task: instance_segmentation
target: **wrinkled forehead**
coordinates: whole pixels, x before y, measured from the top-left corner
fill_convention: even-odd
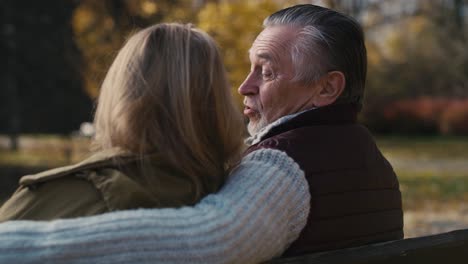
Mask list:
[[[285,63],[285,60],[290,59],[290,53],[294,40],[296,32],[293,28],[285,26],[266,27],[257,37],[249,51],[249,55],[252,61],[261,60],[265,60],[274,63]]]

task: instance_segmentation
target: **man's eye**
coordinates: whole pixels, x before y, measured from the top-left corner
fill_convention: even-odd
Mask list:
[[[266,71],[268,72],[262,72],[262,75],[263,79],[268,80],[272,79],[274,76],[272,72]]]

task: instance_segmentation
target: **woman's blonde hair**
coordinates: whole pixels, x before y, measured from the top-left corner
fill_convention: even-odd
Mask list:
[[[158,24],[145,29],[132,36],[120,51],[108,72],[102,85],[94,121],[96,132],[93,144],[95,149],[102,150],[118,147],[138,155],[159,152],[167,162],[191,177],[207,177],[219,181],[220,177],[224,177],[227,162],[238,160],[242,147],[242,138],[244,131],[242,117],[232,100],[226,75],[219,52],[213,40],[205,33],[188,25],[174,24]]]

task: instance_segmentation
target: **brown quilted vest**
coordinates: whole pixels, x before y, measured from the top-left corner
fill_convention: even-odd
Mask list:
[[[306,175],[311,195],[311,207],[308,222],[298,238],[287,250],[283,256],[294,256],[312,252],[329,250],[403,238],[403,217],[401,195],[397,178],[391,166],[378,149],[369,131],[363,126],[356,124],[357,110],[356,106],[343,104],[329,106],[305,112],[270,130],[259,143],[251,146],[246,153],[263,148],[272,148],[284,151],[297,162]]]

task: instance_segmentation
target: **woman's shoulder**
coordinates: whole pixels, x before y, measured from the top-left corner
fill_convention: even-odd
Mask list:
[[[112,149],[110,150],[98,152],[78,163],[71,165],[56,168],[44,171],[36,174],[23,176],[20,180],[19,184],[22,186],[31,186],[40,184],[45,182],[49,182],[56,179],[63,179],[72,176],[82,177],[90,171],[93,170],[105,167],[112,166],[117,158],[124,160],[131,160],[135,159],[134,157],[118,149]]]
[[[76,185],[81,185],[82,188],[91,189],[93,193],[98,193],[100,199],[104,204],[108,211],[142,208],[151,208],[159,206],[158,198],[149,191],[149,187],[140,180],[141,175],[138,175],[140,166],[144,166],[140,157],[128,153],[117,149],[109,149],[109,150],[98,152],[78,164],[54,169],[34,175],[24,176],[20,181],[20,185],[33,189],[44,184],[58,183]],[[89,194],[91,190],[82,190]]]
[[[140,181],[135,180],[135,178],[128,175],[122,170],[109,167],[107,168],[103,168],[91,171],[80,176],[92,183],[94,187],[98,190],[109,211],[142,208],[152,208],[159,207],[160,203],[157,196],[153,194],[149,191],[148,186],[146,186]]]
[[[65,168],[60,168],[62,173],[59,175],[55,173],[57,170],[43,172],[36,175],[31,175],[21,178],[20,185],[16,191],[3,205],[0,209],[0,221],[15,220],[50,220],[60,218],[68,218],[98,214],[108,211],[98,191],[90,182],[75,176],[73,173],[67,174]]]
[[[112,156],[107,153],[98,153],[77,164],[56,168],[31,175],[27,175],[22,177],[19,182],[19,187],[15,193],[4,204],[0,209],[0,221],[25,219],[30,220],[49,220],[59,218],[66,218],[93,215],[109,211],[112,211],[103,196],[102,192],[90,177],[99,173],[101,169],[112,166]]]

